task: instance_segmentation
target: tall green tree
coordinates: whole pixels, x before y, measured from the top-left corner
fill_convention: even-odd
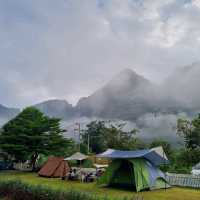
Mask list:
[[[182,137],[184,138],[185,146],[185,147],[189,149],[193,149],[200,148],[200,113],[197,117],[191,120],[185,119],[178,119],[177,124],[177,134]]]
[[[184,138],[185,147],[186,148],[182,150],[177,158],[178,163],[183,166],[190,167],[199,162],[200,158],[200,113],[197,117],[191,120],[187,119],[178,119],[177,126],[177,134],[182,137]]]
[[[92,121],[91,123],[87,124],[86,128],[87,129],[82,132],[82,140],[83,144],[88,145],[88,141],[89,143],[89,147],[91,151],[95,153],[99,153],[105,150],[106,148],[105,140],[104,136],[106,129],[105,122],[103,121]]]
[[[55,118],[51,118],[45,115],[37,109],[33,107],[29,107],[24,109],[20,114],[10,121],[3,126],[1,131],[0,138],[0,148],[5,152],[12,156],[19,161],[26,161],[29,157],[34,171],[35,168],[35,164],[39,154],[52,155],[62,155],[73,145],[71,140],[65,139],[63,135],[64,130],[60,128],[60,119]]]
[[[143,145],[141,141],[136,137],[136,132],[137,134],[138,130],[134,129],[130,131],[124,131],[123,129],[125,125],[126,124],[113,125],[111,124],[108,128],[107,126],[105,133],[104,131],[104,135],[106,146],[107,148],[111,148],[121,150],[133,150],[139,148],[141,148]]]
[[[83,131],[82,139],[83,145],[87,145],[89,141],[90,150],[95,153],[99,153],[106,150],[106,149],[110,148],[122,150],[132,150],[137,148],[141,148],[145,145],[136,137],[137,130],[132,130],[128,132],[123,130],[124,126],[124,124],[115,125],[106,123],[106,125],[104,121],[93,121],[87,125],[87,127],[85,131]]]

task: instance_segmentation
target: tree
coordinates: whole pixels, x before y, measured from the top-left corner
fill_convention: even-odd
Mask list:
[[[89,140],[89,142],[90,148],[92,152],[99,153],[105,150],[106,148],[105,140],[104,135],[104,134],[106,130],[105,122],[103,121],[93,121],[87,125],[86,131],[85,129],[82,134],[82,138],[83,144],[87,145]]]
[[[55,118],[51,118],[45,115],[37,109],[33,107],[29,107],[25,109],[18,115],[3,126],[0,136],[0,148],[12,156],[19,161],[26,161],[29,157],[34,171],[35,167],[35,164],[39,154],[52,155],[63,155],[65,151],[66,151],[73,145],[72,141],[64,138],[63,135],[64,130],[60,128],[60,119]]]
[[[197,117],[192,120],[182,119],[178,119],[177,124],[177,134],[182,137],[184,138],[185,146],[185,147],[189,149],[193,149],[200,148],[200,113]]]
[[[123,130],[125,124],[114,125],[112,124],[107,124],[106,125],[104,121],[93,121],[87,125],[87,129],[83,132],[82,136],[82,140],[84,145],[87,145],[89,139],[90,149],[91,151],[95,153],[99,153],[106,150],[106,149],[110,148],[122,150],[132,150],[137,148],[141,148],[144,146],[140,140],[135,136],[137,131],[135,129],[128,132],[124,131]]]
[[[179,163],[180,166],[184,166],[189,169],[189,168],[198,162],[199,162],[200,158],[200,113],[197,117],[191,120],[185,119],[178,119],[177,126],[177,134],[182,137],[184,138],[185,148],[186,149],[182,149],[177,157],[177,161],[175,162]]]
[[[135,136],[138,131],[139,130],[134,129],[130,131],[124,131],[123,129],[125,125],[126,124],[112,125],[112,124],[108,127],[107,127],[104,133],[104,136],[107,149],[108,148],[110,148],[122,150],[132,150],[140,147],[143,146],[139,139]]]
[[[180,149],[176,158],[177,159],[177,163],[179,163],[179,166],[191,167],[198,163],[200,159],[200,151],[197,149],[181,149],[181,151]]]

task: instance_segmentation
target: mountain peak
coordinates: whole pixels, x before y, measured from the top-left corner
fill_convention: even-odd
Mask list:
[[[129,77],[134,76],[139,76],[135,71],[129,68],[126,68],[122,70],[116,75],[116,77],[119,76],[125,76]]]
[[[66,100],[52,99],[50,100],[48,100],[35,105],[35,107],[42,111],[44,113],[49,116],[61,118],[63,119],[68,117],[71,116],[72,116],[73,110],[73,109],[72,105],[67,102]]]
[[[146,79],[142,76],[138,74],[133,70],[129,68],[126,68],[120,72],[109,82],[107,86],[111,87],[115,86],[120,87],[134,87],[138,85],[149,84],[150,82],[150,81]]]
[[[127,74],[135,74],[137,73],[133,70],[129,68],[126,68],[120,71],[121,75],[122,73]]]
[[[46,101],[45,101],[38,104],[36,104],[36,106],[39,105],[43,104],[54,105],[64,105],[62,106],[70,105],[66,100],[56,99],[51,99]]]

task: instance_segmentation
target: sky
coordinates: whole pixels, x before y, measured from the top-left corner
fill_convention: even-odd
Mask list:
[[[69,103],[76,104],[79,98],[84,96],[88,96],[125,68],[129,68],[155,82],[160,83],[171,73],[176,69],[190,64],[199,61],[200,43],[200,0],[94,0],[19,0],[15,1],[11,0],[0,0],[0,104],[15,107],[22,107],[40,102],[49,99],[66,99]]]

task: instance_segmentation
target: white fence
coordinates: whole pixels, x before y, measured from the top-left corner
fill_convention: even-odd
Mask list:
[[[200,188],[200,176],[192,175],[181,174],[177,174],[167,173],[166,176],[166,178],[169,184],[173,186],[181,186],[185,187]]]

